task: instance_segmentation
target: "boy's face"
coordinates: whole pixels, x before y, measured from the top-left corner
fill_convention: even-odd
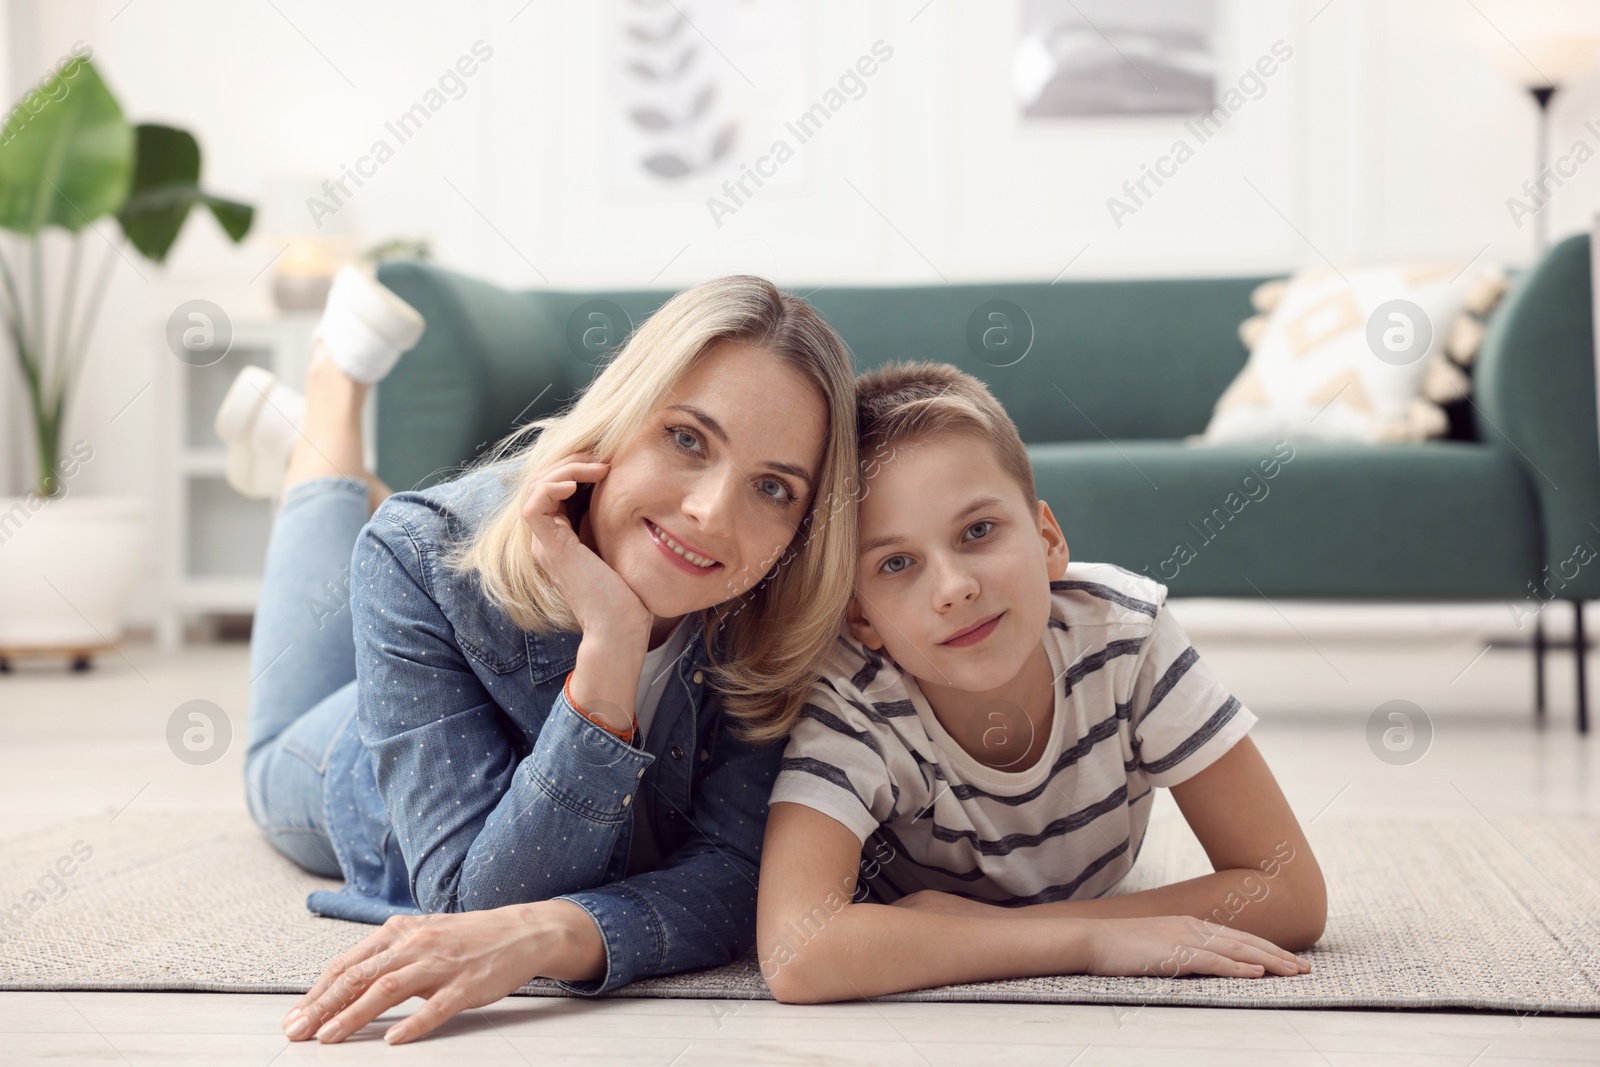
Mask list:
[[[931,438],[903,447],[868,480],[860,511],[862,549],[848,618],[853,635],[868,648],[884,650],[923,685],[981,694],[1013,680],[1040,643],[1050,610],[1049,582],[1063,577],[1069,557],[1064,536],[1044,500],[1030,510],[1019,485],[1003,471],[988,443],[972,435]]]

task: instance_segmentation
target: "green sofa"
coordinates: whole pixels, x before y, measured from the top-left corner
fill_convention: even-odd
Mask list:
[[[1030,445],[1040,491],[1062,524],[1075,558],[1111,562],[1160,579],[1175,596],[1506,602],[1534,631],[1540,714],[1543,708],[1543,641],[1536,608],[1552,597],[1574,602],[1581,640],[1582,601],[1600,596],[1600,559],[1582,563],[1600,544],[1600,438],[1597,433],[1589,239],[1577,235],[1519,276],[1492,315],[1475,372],[1474,439],[1377,446],[1301,442],[1277,451],[1271,443],[1196,447],[1182,438],[1203,431],[1215,401],[1246,361],[1237,331],[1259,277],[818,288],[804,294],[846,340],[862,369],[897,357],[949,361],[987,381]],[[589,381],[609,349],[671,294],[669,290],[513,292],[420,262],[391,262],[379,278],[427,318],[426,334],[377,390],[377,473],[395,488],[428,486],[444,478],[518,424],[560,409]],[[1588,729],[1579,656],[1580,730]]]

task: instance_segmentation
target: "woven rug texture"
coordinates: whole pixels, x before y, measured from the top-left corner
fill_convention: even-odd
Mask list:
[[[1600,1013],[1600,821],[1580,818],[1454,819],[1328,819],[1307,829],[1328,884],[1330,916],[1307,975],[1258,979],[1060,976],[946,986],[875,998],[892,1001],[996,1001],[1296,1008],[1375,1007],[1411,1009],[1468,1008],[1569,1013]],[[6,841],[0,859],[0,990],[60,990],[305,992],[331,958],[370,934],[375,927],[314,916],[303,906],[307,892],[339,884],[303,871],[268,845],[244,814],[126,813],[116,818],[74,822]],[[1176,816],[1153,819],[1137,865],[1116,891],[1132,891],[1210,873],[1205,855],[1185,823]],[[753,951],[724,967],[639,981],[607,996],[770,1000]],[[521,988],[524,995],[568,996],[542,978]]]

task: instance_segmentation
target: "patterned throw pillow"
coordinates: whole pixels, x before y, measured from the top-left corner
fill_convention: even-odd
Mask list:
[[[1485,315],[1504,288],[1504,277],[1496,267],[1468,270],[1458,263],[1415,263],[1337,270],[1327,267],[1262,284],[1251,297],[1258,314],[1241,324],[1239,335],[1251,352],[1245,367],[1218,400],[1206,432],[1188,439],[1201,444],[1284,439],[1377,442],[1417,441],[1445,434],[1451,422],[1438,403],[1463,398],[1470,383],[1461,369],[1481,340],[1481,319],[1467,312]]]
[[[1425,397],[1441,406],[1448,419],[1449,429],[1445,436],[1451,439],[1476,440],[1477,436],[1471,410],[1472,368],[1485,334],[1485,321],[1508,288],[1508,277],[1499,268],[1485,268],[1469,288],[1465,310],[1456,320],[1446,341],[1444,351],[1433,358],[1423,378],[1422,392]]]

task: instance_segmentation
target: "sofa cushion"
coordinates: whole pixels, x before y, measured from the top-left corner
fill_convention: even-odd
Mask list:
[[[1478,279],[1463,265],[1452,263],[1404,263],[1338,270],[1326,267],[1298,271],[1278,297],[1242,371],[1219,399],[1202,439],[1207,443],[1294,440],[1402,442],[1442,436],[1449,422],[1439,406],[1419,395],[1425,376],[1445,349],[1450,324],[1460,315]]]
[[[1540,552],[1539,505],[1514,455],[1480,443],[1436,442],[1423,446],[1304,442],[1291,445],[1231,444],[1196,448],[1169,441],[1125,440],[1030,446],[1038,489],[1063,527],[1073,558],[1111,562],[1166,583],[1173,595],[1425,599],[1515,599],[1528,596]]]

